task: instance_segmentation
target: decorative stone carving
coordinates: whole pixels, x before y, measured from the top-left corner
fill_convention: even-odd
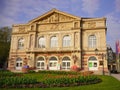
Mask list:
[[[59,24],[53,24],[50,29],[51,30],[59,30]]]
[[[31,31],[35,30],[34,29],[34,25],[31,26]]]
[[[25,32],[25,26],[19,26],[19,33],[21,33]]]
[[[72,21],[74,18],[60,14],[56,13],[53,13],[53,14],[46,17],[42,19],[41,19],[39,23],[55,23],[67,21]]]
[[[88,28],[95,28],[96,26],[96,22],[94,22],[92,21],[88,23]]]

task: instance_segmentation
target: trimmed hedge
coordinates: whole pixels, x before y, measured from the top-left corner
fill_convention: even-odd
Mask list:
[[[7,77],[16,76],[16,74],[12,72],[5,70],[0,70],[0,77]]]
[[[46,87],[60,86],[72,86],[81,85],[85,85],[97,83],[101,82],[101,78],[100,80],[97,76],[77,76],[79,77],[68,78],[70,77],[65,78],[67,77],[59,78],[52,79],[52,78],[47,79],[44,81],[42,82],[46,85],[48,86]]]
[[[47,74],[51,74],[64,75],[84,75],[82,76],[87,75],[93,74],[93,72],[91,71],[80,72],[72,71],[54,71],[50,70],[52,71],[48,70],[40,70],[37,72],[33,70],[29,70],[28,73],[36,73]]]
[[[26,83],[26,85],[29,84],[33,84],[37,83],[37,79],[30,77],[26,77],[19,73],[14,73],[6,70],[2,70],[1,72],[0,70],[0,88],[14,87],[21,85],[23,87]]]
[[[13,77],[1,77],[0,80],[0,86],[1,88],[6,87],[16,87],[14,86],[19,85],[22,84],[20,85],[29,84],[33,84],[37,83],[37,80],[33,78],[24,77],[20,77],[17,76]]]
[[[70,74],[74,75],[81,74],[79,72],[71,71],[53,71],[41,70],[42,71],[38,71],[38,73],[43,73],[44,74],[48,73],[51,74],[64,75],[70,75]]]
[[[43,88],[50,87],[59,87],[72,86],[85,85],[90,84],[97,83],[101,82],[101,79],[100,79],[96,76],[86,73],[88,74],[84,73],[82,74],[78,72],[64,71],[40,71],[36,74],[49,75],[46,77],[44,77],[44,79],[38,82],[37,81],[37,77],[36,80],[33,74],[32,74],[33,76],[32,77],[26,76],[24,76],[27,75],[27,72],[25,75],[18,73],[20,74],[18,74],[7,71],[2,71],[4,72],[0,72],[0,88],[28,88],[39,87]],[[30,72],[32,73],[34,72]],[[29,74],[30,74],[29,72],[28,75]]]

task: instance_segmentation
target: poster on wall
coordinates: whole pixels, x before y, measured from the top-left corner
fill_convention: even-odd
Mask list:
[[[92,62],[89,62],[89,67],[92,67]]]

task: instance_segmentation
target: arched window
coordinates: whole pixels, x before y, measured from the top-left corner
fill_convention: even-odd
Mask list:
[[[67,35],[63,37],[63,47],[69,47],[71,42],[71,39],[69,35]]]
[[[65,70],[70,70],[70,58],[68,57],[64,57],[62,60],[62,69]]]
[[[52,70],[59,70],[58,65],[58,61],[56,57],[51,57],[49,60],[49,69]]]
[[[16,70],[21,70],[22,68],[22,59],[21,58],[17,58],[16,61]]]
[[[45,61],[43,57],[39,57],[37,60],[37,61],[36,65],[37,69],[44,70],[45,68]]]
[[[38,41],[38,47],[41,48],[45,48],[46,41],[44,37],[40,37]]]
[[[18,40],[18,49],[23,49],[24,47],[24,39],[22,38]]]
[[[58,38],[56,36],[52,36],[54,37],[51,37],[51,47],[58,47]]]
[[[88,59],[93,61],[97,60],[96,57],[92,56]]]
[[[51,60],[57,61],[57,58],[55,57],[52,57],[48,60],[52,61]]]
[[[88,38],[88,47],[91,48],[96,48],[96,36],[94,35],[90,35]]]

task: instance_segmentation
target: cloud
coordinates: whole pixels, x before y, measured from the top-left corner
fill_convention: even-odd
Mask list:
[[[11,25],[17,23],[17,22],[22,23],[26,21],[24,20],[28,21],[46,12],[51,9],[52,5],[50,5],[50,3],[44,0],[28,0],[30,1],[26,0],[4,0],[4,6],[2,6],[2,10],[0,7],[0,11],[2,12],[0,15],[0,20],[1,18],[0,23],[0,27],[3,26]],[[25,19],[25,20],[23,19],[24,17]]]
[[[17,23],[16,21],[9,17],[3,16],[0,15],[0,27],[9,26],[13,25],[12,24],[16,22]]]
[[[82,0],[83,4],[82,2],[82,10],[92,16],[93,16],[95,12],[99,9],[99,0]]]
[[[120,12],[120,0],[115,0],[115,8],[116,12]]]
[[[117,14],[113,12],[111,13],[106,15],[107,19],[107,43],[110,44],[110,45],[113,49],[115,52],[115,44],[116,40],[120,40],[120,32],[119,34],[120,30],[120,22],[119,17],[114,16]]]
[[[57,0],[28,0],[30,1],[26,0],[3,0],[4,4],[3,9],[0,8],[0,9],[2,12],[0,18],[2,18],[1,22],[0,23],[1,27],[3,25],[8,25],[6,24],[10,25],[11,23],[11,25],[18,22],[20,23],[24,23],[43,14],[48,11],[52,9],[52,8],[56,8],[62,11],[67,11],[65,12],[69,11],[68,14],[69,12],[73,13],[77,12],[77,14],[79,10],[79,6],[81,5],[77,4],[81,2],[80,1],[70,0],[63,0],[65,1]],[[76,9],[75,7],[76,5]]]

